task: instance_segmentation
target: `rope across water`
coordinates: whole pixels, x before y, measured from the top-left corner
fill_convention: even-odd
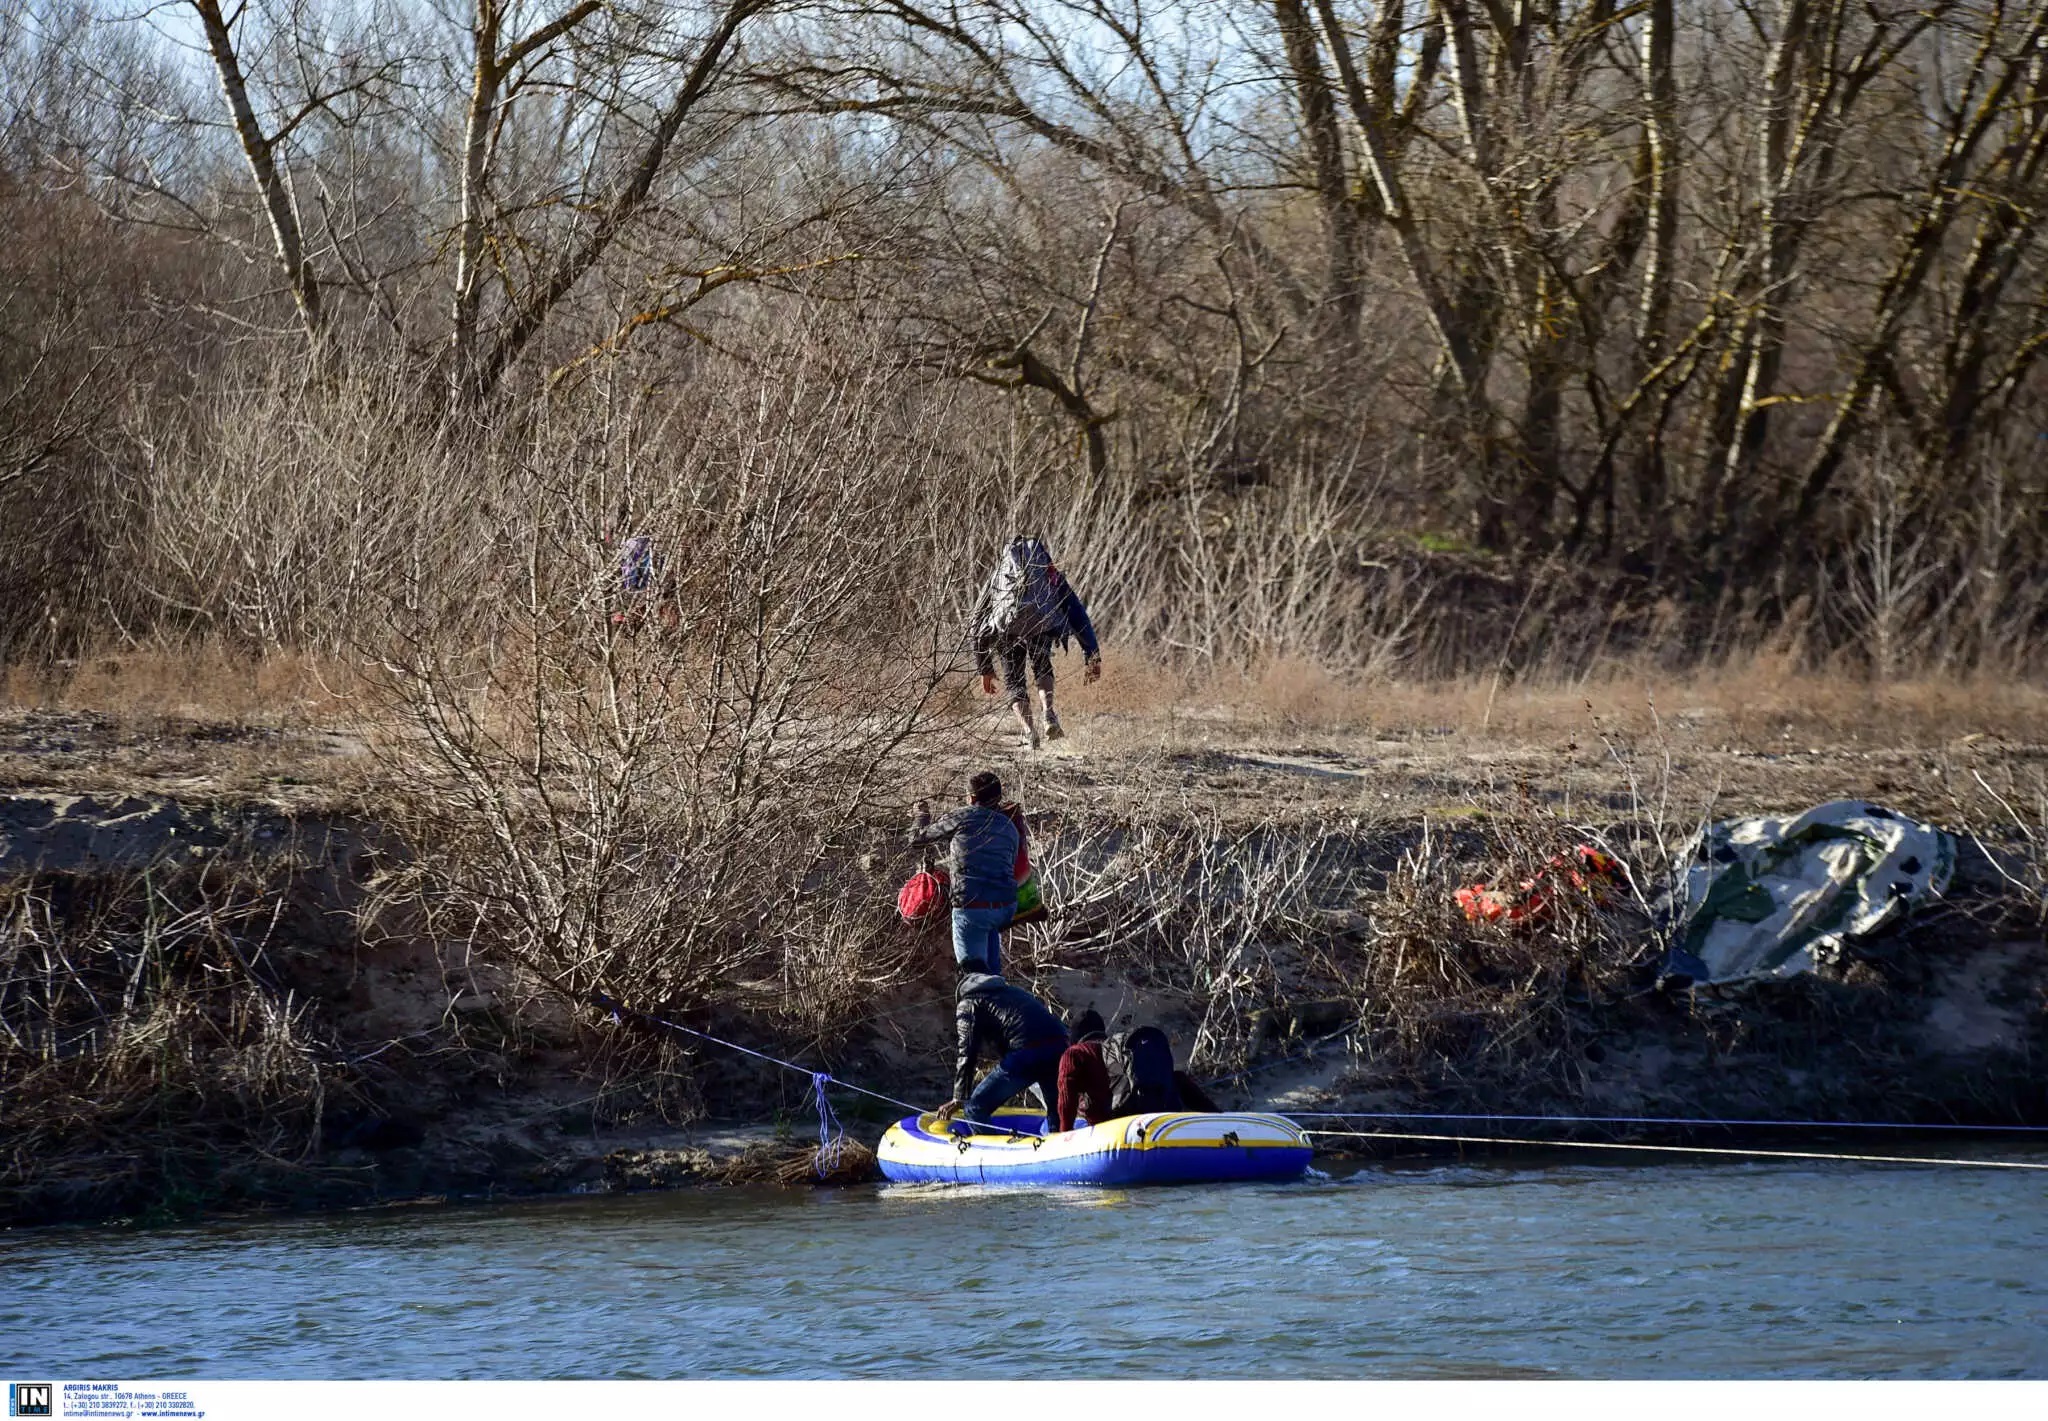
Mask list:
[[[822,1175],[836,1162],[846,1134],[827,1099],[827,1086],[836,1086],[907,1110],[919,1117],[929,1112],[923,1107],[743,1045],[620,1003],[603,992],[591,991],[591,1000],[618,1023],[628,1016],[700,1039],[809,1078],[812,1086],[813,1104],[819,1115],[820,1137],[818,1164]],[[996,1133],[1016,1134],[1010,1127],[957,1115],[958,1120]]]
[[[1859,1153],[1773,1150],[1700,1146],[1564,1140],[1548,1141],[1523,1138],[1385,1131],[1340,1131],[1306,1130],[1302,1133],[1311,1137],[1375,1139],[1593,1149],[1766,1158],[1843,1161],[2048,1171],[2048,1163],[1988,1160],[1946,1157],[1895,1156]]]
[[[1767,1158],[1847,1161],[2048,1171],[2048,1163],[1818,1151],[1799,1151],[1397,1131],[1303,1129],[1305,1137],[1400,1140]],[[1814,1121],[1683,1117],[1534,1115],[1387,1111],[1320,1112],[1272,1111],[1291,1120],[1492,1121],[1521,1124],[1554,1124],[1759,1128],[1926,1130],[2048,1134],[2048,1126],[1952,1125],[1905,1122]],[[809,1078],[819,1122],[818,1170],[826,1174],[837,1161],[845,1142],[845,1130],[829,1102],[828,1087],[835,1086],[923,1115],[929,1113],[917,1105],[621,1003],[601,992],[592,991],[591,1000],[618,1022],[628,1016],[702,1040]],[[1018,1134],[1007,1126],[962,1116],[962,1122],[999,1134]]]
[[[1755,1128],[1781,1127],[1822,1130],[1853,1129],[1899,1131],[1911,1130],[2035,1134],[2048,1134],[2048,1126],[2026,1125],[1983,1125],[1918,1122],[1789,1120],[1783,1119],[1728,1119],[1696,1117],[1597,1116],[1393,1111],[1284,1112],[1291,1119],[1370,1119],[1440,1121],[1493,1121],[1519,1123]],[[1538,1141],[1534,1143],[1570,1143]]]

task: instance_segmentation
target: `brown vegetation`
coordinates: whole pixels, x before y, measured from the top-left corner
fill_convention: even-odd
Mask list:
[[[999,747],[971,692],[963,619],[1003,534],[1043,533],[1107,634],[1110,676],[1068,699],[1092,760],[1025,776],[1060,917],[1014,959],[1048,991],[1062,970],[1113,974],[1178,1002],[1199,1061],[1235,1069],[1306,999],[1353,1003],[1361,1067],[1399,1090],[1585,1094],[1589,1021],[1634,998],[1653,952],[1646,902],[1569,912],[1532,936],[1470,930],[1445,914],[1455,879],[1527,869],[1589,834],[1653,877],[1689,822],[1798,795],[1873,794],[1997,837],[1996,900],[2039,916],[2044,866],[2036,739],[2047,628],[2048,10],[1974,0],[1474,7],[1459,0],[1006,0],[978,6],[717,0],[679,6],[478,0],[450,11],[184,0],[202,55],[78,0],[0,0],[0,673],[8,699],[53,707],[4,758],[11,785],[246,797],[373,818],[392,842],[346,907],[346,941],[491,979],[481,1020],[432,1004],[450,1053],[501,1084],[548,1058],[607,1102],[593,1117],[680,1119],[763,1091],[674,1040],[583,1033],[591,988],[806,1053],[924,1076],[916,1030],[885,1024],[944,984],[887,909],[902,809]],[[377,1084],[324,1077],[312,1017],[281,1007],[262,913],[284,899],[182,868],[175,891],[45,873],[8,885],[5,1094],[73,1145],[128,1130],[162,1050],[166,1109],[204,1148],[288,1160],[320,1151],[323,1091]],[[659,561],[646,589],[621,586],[623,548],[643,535]]]
[[[1316,1109],[1421,1108],[1999,1121],[2041,1117],[2036,1061],[2048,1029],[2039,747],[1982,733],[1970,697],[1928,692],[1872,746],[1864,718],[1817,695],[1793,745],[1778,721],[1660,690],[1662,704],[1568,716],[1565,695],[1513,687],[1490,698],[1509,731],[1435,721],[1489,704],[1487,682],[1444,694],[1421,723],[1309,722],[1278,707],[1185,703],[1138,713],[1111,679],[1069,712],[1078,751],[1017,762],[1006,773],[1032,812],[1054,921],[1012,941],[1013,972],[1055,1000],[1164,1021],[1204,1076],[1256,1066],[1244,1098]],[[51,814],[0,823],[12,851],[0,1002],[10,1139],[9,1211],[30,1217],[503,1190],[810,1177],[808,1083],[802,1077],[639,1022],[622,1031],[548,984],[566,963],[678,1021],[915,1102],[942,1096],[951,1040],[945,944],[894,922],[892,888],[909,866],[883,795],[837,836],[748,835],[767,884],[804,871],[806,892],[647,901],[630,875],[599,874],[568,830],[589,820],[572,777],[551,789],[562,830],[525,822],[517,838],[615,926],[612,937],[540,937],[485,892],[522,861],[456,837],[407,857],[330,827],[339,801],[412,815],[420,803],[323,751],[334,730],[278,730],[261,763],[297,771],[229,793],[223,811],[253,792],[297,809],[222,820],[164,797],[193,795],[193,765],[233,755],[255,729],[184,720],[197,762],[158,713],[128,722],[51,709],[13,715],[0,774]],[[1973,834],[1986,846],[1943,908],[1815,978],[1733,996],[1653,992],[1661,939],[1645,903],[1683,835],[1708,815],[1803,805],[1861,788]],[[1462,883],[1517,878],[1586,838],[1622,856],[1634,884],[1601,903],[1568,897],[1544,923],[1514,928],[1465,923],[1450,895]],[[953,734],[898,769],[895,794],[948,793],[983,750]],[[786,1120],[792,1140],[710,1148],[677,1127],[708,1117]],[[858,1136],[871,1141],[887,1108],[843,1093],[834,1102]],[[643,807],[634,833],[673,844],[674,821]],[[97,776],[122,791],[75,803],[60,787]],[[602,941],[620,957],[593,963],[569,950]],[[677,940],[629,937],[650,920]],[[483,833],[455,807],[450,833]],[[1284,1063],[1320,1039],[1313,1062]]]
[[[1650,652],[1668,667],[1774,646],[1797,662],[1894,675],[2037,667],[2043,628],[2043,187],[2048,125],[2040,7],[1779,0],[1760,9],[1588,1],[1541,12],[1428,2],[1017,0],[971,8],[762,0],[649,9],[482,0],[449,16],[190,2],[206,73],[145,27],[66,0],[11,0],[0,46],[0,292],[10,334],[0,356],[0,660],[212,633],[261,649],[331,653],[380,642],[386,601],[464,546],[490,547],[566,485],[500,477],[524,461],[599,461],[648,503],[675,463],[635,464],[650,429],[684,435],[717,402],[782,409],[797,386],[859,423],[912,432],[862,449],[879,475],[975,513],[969,525],[896,526],[890,569],[915,585],[968,581],[996,525],[1038,523],[1122,633],[1204,662],[1279,650],[1328,666],[1436,675]]]

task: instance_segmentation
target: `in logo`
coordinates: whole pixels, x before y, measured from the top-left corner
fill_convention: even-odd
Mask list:
[[[49,1383],[10,1383],[9,1388],[9,1401],[8,1416],[13,1417],[37,1417],[48,1418],[53,1416],[52,1396],[54,1387]]]

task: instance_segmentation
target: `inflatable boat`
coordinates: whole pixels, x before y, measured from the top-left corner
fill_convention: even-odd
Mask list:
[[[1046,1135],[1044,1115],[1032,1109],[1003,1109],[986,1125],[941,1121],[930,1115],[907,1117],[887,1129],[875,1152],[883,1175],[891,1181],[989,1184],[1125,1186],[1155,1184],[1294,1179],[1308,1171],[1313,1149],[1298,1127],[1281,1116],[1244,1113],[1149,1113]]]

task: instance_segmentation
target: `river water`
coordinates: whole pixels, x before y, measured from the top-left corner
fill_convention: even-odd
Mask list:
[[[11,1373],[81,1378],[920,1377],[2048,1377],[2048,1172],[1830,1164],[1372,1167],[1303,1184],[1112,1191],[992,1192],[940,1186],[886,1186],[839,1191],[703,1191],[249,1220],[139,1232],[52,1230],[0,1234],[0,1362]]]

